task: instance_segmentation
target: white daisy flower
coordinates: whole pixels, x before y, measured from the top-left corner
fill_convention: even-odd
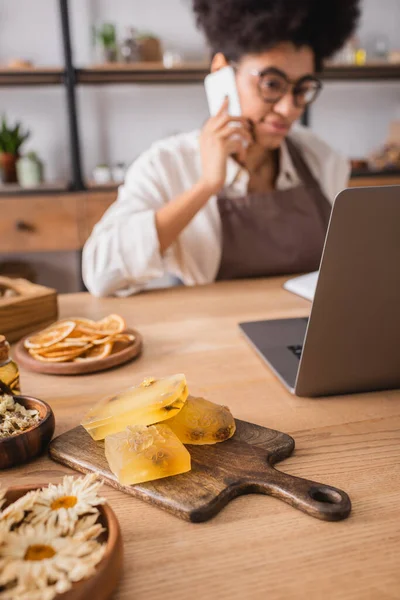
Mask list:
[[[49,598],[54,598],[57,594],[61,594],[71,589],[72,584],[67,577],[59,579],[54,585],[46,586],[48,585],[39,585],[44,582],[37,581],[32,575],[27,575],[24,580],[24,584],[15,586],[16,587],[11,588],[14,593],[18,590],[24,599],[29,600],[41,600]],[[20,595],[15,597],[20,600]]]
[[[102,545],[93,540],[81,540],[70,537],[61,537],[57,528],[50,524],[40,524],[35,527],[26,524],[15,531],[8,532],[0,549],[0,586],[6,586],[12,584],[17,586],[28,587],[34,580],[36,588],[44,589],[54,585],[57,592],[68,590],[69,584],[91,576],[95,571],[95,567],[102,558],[105,551],[105,544]]]
[[[10,527],[21,522],[24,518],[27,512],[31,511],[37,500],[40,494],[40,490],[34,490],[27,493],[23,496],[11,504],[0,513],[0,522],[7,522]]]
[[[58,485],[51,484],[42,490],[28,519],[30,523],[34,524],[41,523],[49,523],[53,525],[57,525],[60,531],[65,534],[73,531],[77,520],[81,515],[92,514],[98,514],[98,510],[94,507],[105,503],[105,499],[97,495],[98,490],[102,485],[102,481],[97,479],[97,475],[92,474],[76,479],[71,476],[65,476],[62,483]]]
[[[5,521],[0,521],[0,546],[3,544],[5,537],[8,533],[10,531],[10,527],[11,527],[10,523],[4,520]]]
[[[100,524],[102,523],[97,522],[99,514],[89,514],[89,515],[81,517],[76,523],[73,533],[73,538],[81,540],[86,540],[97,539],[100,535],[106,529]]]
[[[57,591],[55,586],[48,586],[44,588],[38,588],[26,586],[21,586],[17,585],[7,589],[0,593],[0,600],[52,600],[56,597],[58,593],[63,593]],[[69,583],[69,587],[65,591],[69,590],[71,586]]]

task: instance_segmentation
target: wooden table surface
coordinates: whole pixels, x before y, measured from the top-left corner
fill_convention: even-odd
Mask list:
[[[349,494],[353,503],[353,512],[347,521],[333,523],[316,520],[271,497],[254,495],[237,498],[212,520],[203,524],[189,524],[165,512],[106,486],[103,491],[121,523],[125,551],[124,574],[114,600],[211,600],[218,598],[244,600],[312,599],[319,600],[382,600],[400,598],[400,391],[394,391],[319,399],[302,399],[291,396],[275,378],[241,336],[237,325],[240,320],[303,316],[308,314],[311,304],[281,289],[282,279],[222,283],[196,288],[176,288],[123,299],[97,299],[85,294],[60,296],[61,316],[82,316],[97,319],[113,312],[121,314],[130,326],[136,327],[144,336],[144,355],[137,361],[109,372],[79,377],[60,377],[21,372],[23,392],[47,400],[55,410],[57,434],[76,426],[90,406],[105,395],[139,382],[145,376],[162,376],[178,372],[185,372],[191,392],[228,405],[236,417],[286,432],[296,438],[295,454],[278,466],[283,471],[339,487]],[[70,470],[43,457],[23,467],[1,473],[1,485],[57,481]]]

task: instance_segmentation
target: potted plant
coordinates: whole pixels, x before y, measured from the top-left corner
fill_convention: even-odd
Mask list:
[[[119,162],[114,165],[111,169],[111,173],[114,183],[122,183],[124,180],[126,172],[126,167],[125,163],[121,162]]]
[[[31,188],[37,186],[43,182],[43,164],[35,152],[29,152],[18,160],[16,164],[17,177],[19,185],[23,188]]]
[[[133,27],[129,27],[127,32],[127,36],[122,42],[120,46],[120,56],[123,62],[128,63],[138,62],[140,60],[140,56],[139,47],[136,38],[136,32]]]
[[[105,23],[99,28],[93,27],[93,40],[95,45],[98,41],[101,44],[103,53],[103,62],[115,62],[117,59],[117,42],[116,29],[114,24],[109,23]]]
[[[112,179],[110,166],[104,163],[105,164],[99,164],[94,168],[92,173],[94,182],[98,185],[103,185],[111,182]]]
[[[140,59],[145,62],[158,62],[162,61],[162,48],[161,43],[159,38],[152,34],[147,32],[140,32],[136,37],[137,42],[139,47]]]
[[[30,134],[30,131],[22,132],[20,123],[16,123],[14,127],[9,126],[6,121],[6,119],[3,115],[0,131],[0,167],[2,167],[4,183],[13,183],[17,181],[16,166],[22,144],[26,141]]]

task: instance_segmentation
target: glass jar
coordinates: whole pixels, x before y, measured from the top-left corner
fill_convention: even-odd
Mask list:
[[[9,387],[14,394],[19,394],[20,392],[19,369],[17,364],[9,355],[10,346],[4,335],[0,335],[0,380]]]

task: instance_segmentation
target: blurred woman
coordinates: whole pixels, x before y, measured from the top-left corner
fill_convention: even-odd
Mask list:
[[[83,252],[83,277],[88,288],[94,295],[133,294],[167,273],[187,285],[204,284],[218,280],[295,273],[318,269],[332,203],[337,193],[347,185],[350,170],[348,162],[308,129],[294,125],[318,95],[322,86],[318,75],[324,60],[339,50],[354,30],[359,14],[359,0],[297,0],[192,0],[198,24],[203,30],[213,51],[211,72],[230,65],[234,68],[242,112],[242,117],[230,117],[227,99],[217,115],[208,119],[202,130],[178,135],[155,144],[130,167],[117,199],[93,230]]]

